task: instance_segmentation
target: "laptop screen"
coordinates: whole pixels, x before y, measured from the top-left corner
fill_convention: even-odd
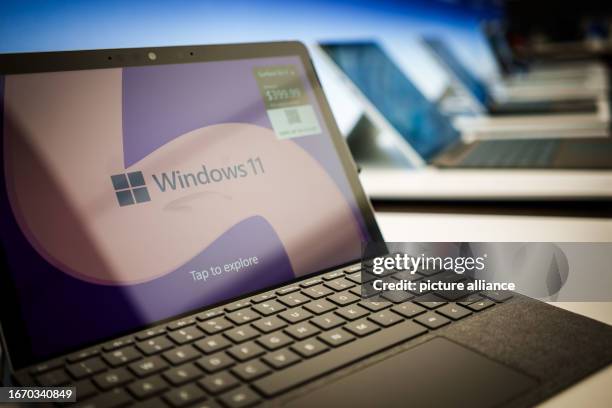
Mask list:
[[[438,58],[450,75],[460,82],[460,85],[476,99],[482,106],[486,108],[490,102],[490,98],[485,84],[469,71],[457,58],[448,47],[445,43],[437,39],[431,38],[425,38],[424,42]]]
[[[361,243],[371,239],[300,57],[285,56],[177,64],[7,75],[1,78],[3,185],[0,192],[2,247],[16,288],[21,316],[35,357],[50,356],[131,331],[174,316],[361,258]]]
[[[373,42],[364,42],[352,43],[321,44],[321,47],[335,63],[369,101],[407,142],[426,160],[431,158],[445,147],[454,142],[460,136],[448,119],[439,112],[438,108],[423,95],[383,50],[379,45]]]

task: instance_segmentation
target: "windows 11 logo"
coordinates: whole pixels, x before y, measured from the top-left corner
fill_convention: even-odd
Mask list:
[[[134,205],[132,204],[147,202],[151,200],[142,172],[138,171],[136,172],[132,172],[125,174],[120,174],[112,175],[111,179],[119,205],[122,206]]]

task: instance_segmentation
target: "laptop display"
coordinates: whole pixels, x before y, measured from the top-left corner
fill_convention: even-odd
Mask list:
[[[371,238],[299,56],[284,56],[175,64],[6,75],[0,78],[2,125],[2,174],[0,232],[3,254],[16,288],[20,314],[36,358],[55,355],[209,305],[359,259],[363,242]]]
[[[320,45],[333,61],[406,141],[426,160],[431,158],[444,148],[459,138],[459,134],[452,126],[448,118],[442,115],[434,104],[428,101],[377,43],[371,42],[352,42],[350,43],[324,43]]]
[[[423,41],[443,64],[443,65],[456,80],[460,82],[463,87],[484,107],[487,107],[491,101],[486,85],[470,72],[469,72],[448,47],[444,42],[434,38],[424,38]]]

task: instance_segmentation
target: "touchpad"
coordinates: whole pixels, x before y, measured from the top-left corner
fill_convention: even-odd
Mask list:
[[[444,338],[435,338],[430,341],[380,362],[289,402],[286,406],[293,407],[339,406],[355,407],[362,406],[402,407],[411,406],[444,407],[489,407],[501,405],[538,384],[535,380],[508,367],[474,352]]]

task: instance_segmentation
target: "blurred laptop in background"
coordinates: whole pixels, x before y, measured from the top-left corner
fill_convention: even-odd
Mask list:
[[[454,87],[471,99],[476,112],[493,116],[510,115],[531,115],[577,113],[589,113],[596,114],[599,108],[598,99],[591,95],[568,96],[563,99],[556,99],[552,100],[545,94],[540,99],[533,98],[522,100],[517,99],[507,100],[499,100],[491,93],[486,84],[470,72],[458,59],[446,44],[438,38],[424,37],[423,42],[434,58],[448,75]],[[598,116],[594,115],[592,119],[596,120]]]
[[[463,65],[443,42],[435,38],[423,38],[422,43],[446,73],[456,94],[466,99],[470,108],[467,115],[457,115],[454,124],[468,138],[482,138],[501,137],[506,138],[575,137],[579,136],[592,137],[605,137],[610,135],[610,109],[607,91],[602,90],[598,96],[588,93],[552,98],[549,94],[537,94],[524,98],[517,97],[499,101],[486,84],[474,75]]]
[[[363,104],[365,113],[349,137],[349,144],[356,159],[363,168],[362,178],[367,192],[375,198],[422,197],[472,198],[585,197],[612,197],[612,141],[604,138],[503,140],[488,140],[464,142],[459,131],[454,128],[449,117],[442,114],[436,105],[424,96],[377,43],[369,41],[320,43],[319,47],[349,84],[352,91]],[[596,172],[595,182],[584,182]],[[412,167],[428,171],[406,171]],[[516,180],[509,184],[506,179]],[[505,186],[500,192],[499,185]]]
[[[495,63],[499,80],[492,84],[492,90],[508,98],[546,97],[552,99],[582,96],[588,97],[608,91],[607,69],[601,62],[592,60],[580,61],[571,61],[548,63],[529,62],[517,57],[507,39],[507,34],[504,22],[497,20],[490,20],[482,23],[481,29]]]

